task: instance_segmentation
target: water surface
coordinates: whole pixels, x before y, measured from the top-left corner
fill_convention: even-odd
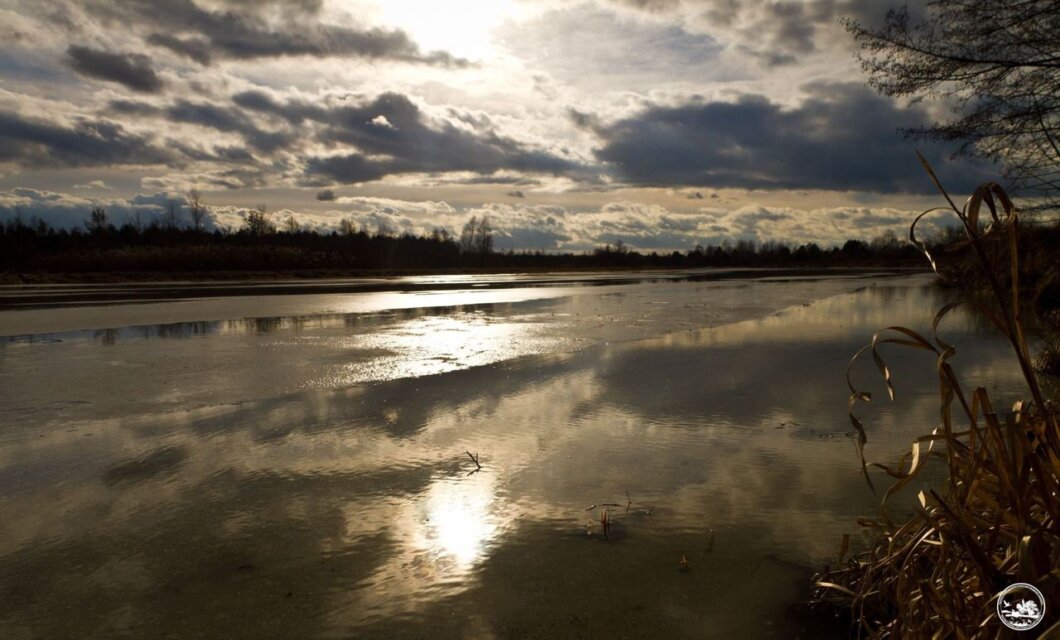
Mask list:
[[[897,323],[924,328],[949,295],[919,277],[632,282],[569,286],[246,297],[0,313],[0,418],[0,636],[5,638],[384,637],[828,637],[790,611],[806,591],[809,571],[833,559],[842,533],[857,534],[856,517],[875,513],[877,502],[864,484],[848,433],[844,366],[876,329]],[[900,403],[868,407],[869,457],[893,463],[914,436],[930,430],[937,412],[932,359],[893,355]],[[958,349],[955,367],[971,383],[997,387],[997,407],[1018,394],[1018,373],[1002,343],[969,315],[955,314],[943,329]],[[854,372],[877,392],[868,364]],[[605,508],[612,522],[605,538],[599,519]]]

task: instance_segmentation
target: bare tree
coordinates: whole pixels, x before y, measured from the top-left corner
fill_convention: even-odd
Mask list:
[[[472,216],[462,229],[459,243],[461,253],[468,254],[473,252],[475,248],[475,243],[478,226],[478,221],[476,216]]]
[[[870,76],[870,84],[884,95],[940,100],[952,106],[950,118],[907,133],[919,138],[959,143],[958,153],[973,154],[1003,162],[1010,185],[1026,197],[1028,208],[1055,209],[1060,205],[1060,36],[1060,2],[1053,0],[929,0],[923,20],[913,21],[907,8],[889,11],[882,27],[872,29],[852,20],[845,25],[861,46],[860,61]]]
[[[204,230],[208,215],[208,210],[202,199],[201,194],[197,188],[192,188],[187,195],[187,201],[192,228],[197,231]]]
[[[492,252],[494,239],[491,225],[488,216],[483,216],[479,223],[474,235],[474,250],[481,255],[486,255]]]
[[[90,211],[89,218],[84,221],[87,230],[91,233],[100,233],[106,230],[109,224],[107,213],[102,206],[94,206]]]
[[[340,221],[339,226],[339,234],[347,236],[352,235],[357,232],[357,228],[355,222],[349,218],[345,218]]]
[[[275,226],[269,218],[264,204],[260,204],[256,209],[248,211],[245,216],[243,222],[245,231],[252,236],[263,236],[275,232]]]
[[[290,234],[294,234],[299,232],[302,229],[292,213],[283,222],[285,232]]]

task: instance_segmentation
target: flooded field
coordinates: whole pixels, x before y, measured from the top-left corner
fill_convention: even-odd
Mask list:
[[[155,638],[832,637],[793,613],[813,568],[834,560],[842,533],[858,534],[855,520],[879,507],[860,474],[846,414],[845,366],[876,329],[897,323],[923,329],[952,294],[934,287],[928,276],[701,280],[653,279],[524,286],[451,288],[229,297],[0,311],[0,638]],[[934,426],[938,402],[931,356],[894,352],[897,404],[875,403],[865,411],[870,458],[894,463],[912,438]],[[998,407],[1013,399],[1020,375],[1004,344],[973,317],[955,313],[941,330],[959,349],[953,363],[963,379],[995,388]],[[868,389],[882,390],[868,361],[854,371]]]

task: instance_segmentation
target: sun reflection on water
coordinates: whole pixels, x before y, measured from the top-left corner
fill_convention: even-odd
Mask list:
[[[455,482],[447,481],[433,483],[425,495],[426,524],[424,535],[416,542],[437,557],[451,560],[458,570],[467,570],[483,557],[488,546],[499,531],[499,525],[492,511],[495,501],[492,478],[483,474],[476,474]]]
[[[326,379],[312,381],[308,386],[347,386],[368,380],[387,380],[428,376],[492,363],[531,354],[555,350],[557,346],[570,341],[550,333],[546,318],[527,316],[515,322],[502,321],[482,311],[470,311],[441,316],[424,316],[408,320],[371,334],[358,336],[350,340],[347,348],[370,356],[362,359],[354,359],[329,372]]]
[[[387,525],[396,544],[394,552],[362,582],[372,588],[343,592],[340,597],[345,603],[336,607],[353,612],[361,620],[411,614],[443,598],[453,596],[475,585],[474,573],[483,564],[505,527],[499,514],[504,511],[497,490],[497,480],[485,471],[468,476],[465,471],[457,471],[455,475],[434,478],[422,492],[396,504],[397,510]]]

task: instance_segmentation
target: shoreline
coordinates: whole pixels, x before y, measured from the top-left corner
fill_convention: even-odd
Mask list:
[[[214,297],[405,292],[469,289],[498,289],[522,287],[629,284],[648,280],[679,281],[708,281],[734,279],[913,275],[927,272],[923,269],[895,267],[769,268],[725,268],[646,270],[547,270],[453,272],[375,273],[352,277],[291,278],[289,274],[282,278],[252,277],[212,280],[129,280],[0,284],[0,311],[99,305],[136,302],[159,302]]]

